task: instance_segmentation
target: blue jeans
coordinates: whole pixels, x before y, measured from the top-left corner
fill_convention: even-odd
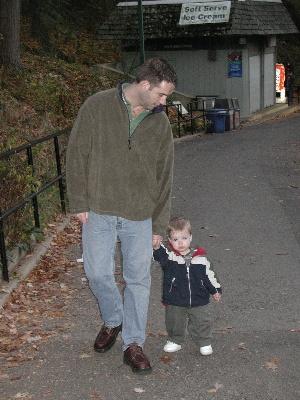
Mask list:
[[[123,351],[127,348],[129,344],[136,343],[141,346],[144,344],[151,282],[150,269],[152,254],[152,220],[136,221],[127,220],[123,218],[109,215],[100,215],[93,212],[89,212],[88,222],[83,225],[82,235],[84,268],[90,287],[98,302],[104,324],[108,327],[115,327],[122,324]],[[123,277],[125,282],[124,301],[115,282],[114,272],[115,266],[114,257],[117,235],[120,239],[123,259]]]

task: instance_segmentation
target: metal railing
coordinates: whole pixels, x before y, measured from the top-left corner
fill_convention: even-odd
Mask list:
[[[30,140],[25,144],[15,148],[0,153],[0,161],[8,160],[15,155],[21,153],[26,152],[27,164],[31,169],[31,175],[35,177],[35,169],[33,148],[38,145],[53,140],[54,149],[55,153],[56,169],[57,174],[37,190],[30,193],[22,200],[10,208],[3,210],[0,203],[0,250],[2,269],[2,276],[5,281],[9,281],[8,261],[5,237],[4,223],[12,215],[30,203],[33,211],[34,226],[40,229],[40,220],[38,196],[45,191],[58,182],[61,207],[62,212],[66,213],[65,191],[64,182],[65,172],[62,171],[62,165],[60,156],[59,137],[69,132],[69,128],[65,130],[55,133],[46,136],[35,140]],[[183,108],[182,104],[168,104],[166,107],[166,112],[169,118],[171,125],[177,125],[177,133],[180,138],[182,130],[188,127],[191,134],[195,134],[196,129],[194,121],[198,119],[204,119],[205,115],[205,110],[199,110],[195,102],[190,102],[187,106],[187,112],[183,112]]]
[[[2,276],[5,281],[9,281],[8,265],[8,261],[6,249],[4,225],[5,220],[20,209],[24,207],[30,202],[32,206],[34,219],[34,224],[36,228],[40,228],[40,221],[38,196],[46,190],[58,182],[61,208],[62,212],[66,213],[64,180],[65,172],[62,171],[62,166],[60,154],[59,137],[68,133],[70,129],[65,129],[65,130],[51,134],[35,140],[31,140],[27,143],[18,147],[0,153],[0,161],[8,160],[14,155],[25,152],[27,156],[27,164],[31,169],[31,173],[34,178],[35,174],[35,170],[33,148],[39,144],[53,140],[54,152],[55,152],[56,174],[55,176],[41,186],[37,191],[33,191],[22,200],[20,201],[12,207],[2,211],[0,204],[0,247],[2,270]]]
[[[299,105],[300,103],[300,85],[295,85],[293,90],[292,101],[292,105]]]
[[[194,121],[199,120],[203,120],[205,124],[205,110],[202,108],[199,109],[197,100],[194,101],[189,102],[184,113],[183,106],[181,103],[170,103],[165,106],[166,113],[169,119],[171,126],[174,125],[177,127],[177,131],[178,137],[181,137],[181,133],[184,128],[188,127],[191,134],[194,134],[197,130],[197,128]]]

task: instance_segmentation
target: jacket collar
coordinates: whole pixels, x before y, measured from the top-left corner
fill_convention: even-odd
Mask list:
[[[206,250],[203,248],[199,247],[195,249],[192,249],[192,258],[196,257],[197,256],[202,256],[206,255]],[[173,252],[174,252],[175,255],[179,256],[184,257],[184,256],[180,254],[177,250],[176,251],[169,240],[168,245],[169,249]]]
[[[120,81],[117,86],[117,91],[119,99],[125,104],[124,99],[123,101],[123,96],[122,85],[125,83],[129,83],[131,82],[121,81]],[[151,112],[152,114],[159,113],[164,111],[164,107],[163,105],[159,105],[152,109]]]

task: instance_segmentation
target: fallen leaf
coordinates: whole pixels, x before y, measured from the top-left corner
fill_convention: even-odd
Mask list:
[[[219,334],[227,333],[234,328],[231,326],[225,326],[227,327],[223,327],[215,329],[215,333],[221,333]]]
[[[288,330],[291,332],[300,332],[300,328],[295,328],[293,329]]]
[[[61,318],[65,316],[65,313],[62,311],[50,311],[45,314],[50,318]]]
[[[61,290],[65,290],[64,291],[68,290],[68,288],[66,284],[62,283],[60,283],[60,286]]]
[[[31,397],[28,392],[24,392],[24,393],[19,392],[13,397],[19,399],[19,398],[23,398],[30,399]]]
[[[97,391],[93,391],[90,395],[90,399],[93,400],[103,400],[103,398]]]
[[[167,332],[165,331],[158,331],[157,334],[158,337],[164,337],[168,336]]]
[[[208,389],[207,392],[210,393],[217,393],[222,387],[223,389],[223,384],[215,383],[214,388]]]
[[[144,389],[137,387],[138,388],[134,388],[134,392],[139,393],[143,393],[146,391]]]
[[[207,390],[208,393],[215,393],[218,391],[214,388],[212,389]]]
[[[165,364],[168,364],[172,362],[172,358],[168,355],[162,355],[164,356],[160,357],[160,361]]]
[[[270,361],[265,362],[264,366],[268,369],[272,369],[270,370],[275,371],[277,368],[278,370],[279,360],[277,357],[273,357]]]
[[[17,329],[14,327],[10,329],[9,332],[11,335],[16,335],[17,333]]]
[[[31,336],[27,338],[27,342],[30,343],[41,340],[42,338],[42,337],[38,335],[36,336]]]
[[[156,334],[152,333],[153,332],[148,332],[147,335],[149,337],[156,337]]]
[[[91,356],[92,355],[85,353],[81,353],[83,354],[80,354],[79,358],[81,359],[90,358]]]
[[[14,381],[22,379],[22,376],[14,376],[10,378],[10,381]]]

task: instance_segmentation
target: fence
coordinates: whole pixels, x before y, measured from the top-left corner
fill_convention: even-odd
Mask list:
[[[58,182],[61,207],[62,212],[66,213],[64,181],[65,172],[62,172],[62,167],[59,142],[59,137],[67,134],[69,130],[66,129],[39,139],[29,141],[23,145],[6,151],[0,154],[0,161],[9,159],[17,154],[25,152],[27,156],[27,164],[31,169],[31,173],[34,178],[35,174],[35,169],[33,148],[39,144],[53,140],[54,152],[55,152],[56,174],[54,177],[44,184],[36,191],[31,193],[22,200],[9,209],[1,210],[1,204],[0,207],[0,247],[2,270],[2,276],[5,281],[9,281],[8,264],[5,237],[4,224],[8,217],[15,213],[29,203],[32,205],[35,227],[40,229],[40,221],[38,196],[46,190]]]
[[[297,105],[295,104],[299,105],[300,103],[300,85],[295,85],[293,90],[292,101],[292,105]]]
[[[21,201],[16,204],[12,207],[2,211],[0,203],[0,247],[2,270],[2,276],[5,281],[9,281],[8,261],[5,237],[4,225],[6,220],[20,209],[31,203],[32,211],[33,209],[34,226],[40,229],[40,221],[38,197],[42,193],[58,182],[61,207],[62,212],[66,214],[65,193],[64,182],[65,172],[62,171],[62,166],[60,154],[59,140],[59,136],[67,134],[70,130],[66,130],[51,134],[45,137],[30,141],[23,145],[0,153],[0,161],[7,160],[19,153],[25,152],[27,157],[27,163],[30,167],[32,176],[35,177],[34,153],[33,148],[39,144],[53,140],[54,149],[55,153],[56,169],[57,174],[51,179],[40,187],[37,191],[32,192]],[[170,104],[166,106],[166,112],[172,125],[177,127],[177,133],[180,138],[182,130],[188,129],[192,135],[196,130],[195,121],[198,120],[204,121],[205,110],[199,111],[195,102],[192,102],[187,105],[187,110],[180,104]]]
[[[197,131],[198,127],[204,128],[205,124],[205,111],[201,106],[199,109],[199,103],[196,99],[195,101],[189,102],[186,109],[184,107],[180,102],[172,102],[171,104],[167,104],[165,108],[168,117],[172,126],[176,126],[177,134],[178,137],[181,137],[181,132],[188,129],[191,134],[193,134]]]

